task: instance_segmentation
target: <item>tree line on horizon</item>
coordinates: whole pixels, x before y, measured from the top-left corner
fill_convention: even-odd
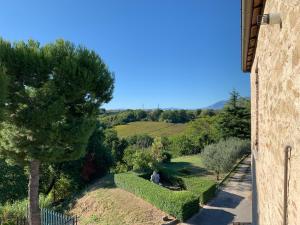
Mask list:
[[[117,111],[113,111],[101,109],[100,121],[107,127],[113,127],[119,125],[124,125],[132,122],[143,121],[154,121],[158,122],[177,123],[186,123],[191,121],[201,115],[212,115],[216,114],[216,113],[221,110],[207,109],[187,110],[183,109],[179,110],[172,110],[154,109],[152,110],[132,109]]]

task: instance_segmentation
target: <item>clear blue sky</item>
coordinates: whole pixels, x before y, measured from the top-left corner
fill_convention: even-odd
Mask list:
[[[9,0],[1,2],[0,19],[1,37],[12,41],[21,40],[36,39],[42,43],[51,42],[58,38],[63,38],[78,44],[82,44],[98,52],[116,76],[114,99],[104,107],[108,108],[150,108],[159,107],[197,108],[206,106],[220,100],[227,99],[230,91],[234,88],[244,96],[249,96],[249,75],[241,73],[240,58],[240,0],[93,0],[41,0]]]

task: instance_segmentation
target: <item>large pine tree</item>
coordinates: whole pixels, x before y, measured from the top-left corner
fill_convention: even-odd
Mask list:
[[[225,105],[224,109],[220,115],[220,123],[221,136],[226,139],[230,137],[236,137],[244,139],[249,139],[250,137],[250,100],[240,97],[238,92],[234,90],[233,90],[230,95],[230,99],[226,105]]]
[[[0,39],[0,71],[8,76],[7,96],[4,103],[0,103],[6,115],[5,119],[1,122],[0,139],[0,156],[17,163],[29,166],[29,219],[30,225],[40,225],[40,214],[38,199],[40,165],[45,162],[59,162],[77,159],[83,155],[89,138],[94,129],[96,117],[101,104],[109,101],[112,96],[114,79],[107,67],[96,53],[80,46],[78,47],[69,42],[59,40],[52,44],[42,46],[37,42],[31,40],[27,43],[19,42],[14,44]]]

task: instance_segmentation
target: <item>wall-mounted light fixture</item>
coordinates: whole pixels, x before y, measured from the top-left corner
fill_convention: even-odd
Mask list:
[[[282,22],[281,17],[279,13],[271,13],[269,14],[259,15],[257,18],[257,24],[260,25],[270,25],[279,24],[281,27]]]

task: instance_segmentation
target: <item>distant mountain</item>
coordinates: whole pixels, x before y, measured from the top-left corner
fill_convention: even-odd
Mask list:
[[[219,101],[207,107],[204,108],[206,109],[214,109],[215,110],[222,109],[227,102],[229,100],[221,100],[223,101]]]

